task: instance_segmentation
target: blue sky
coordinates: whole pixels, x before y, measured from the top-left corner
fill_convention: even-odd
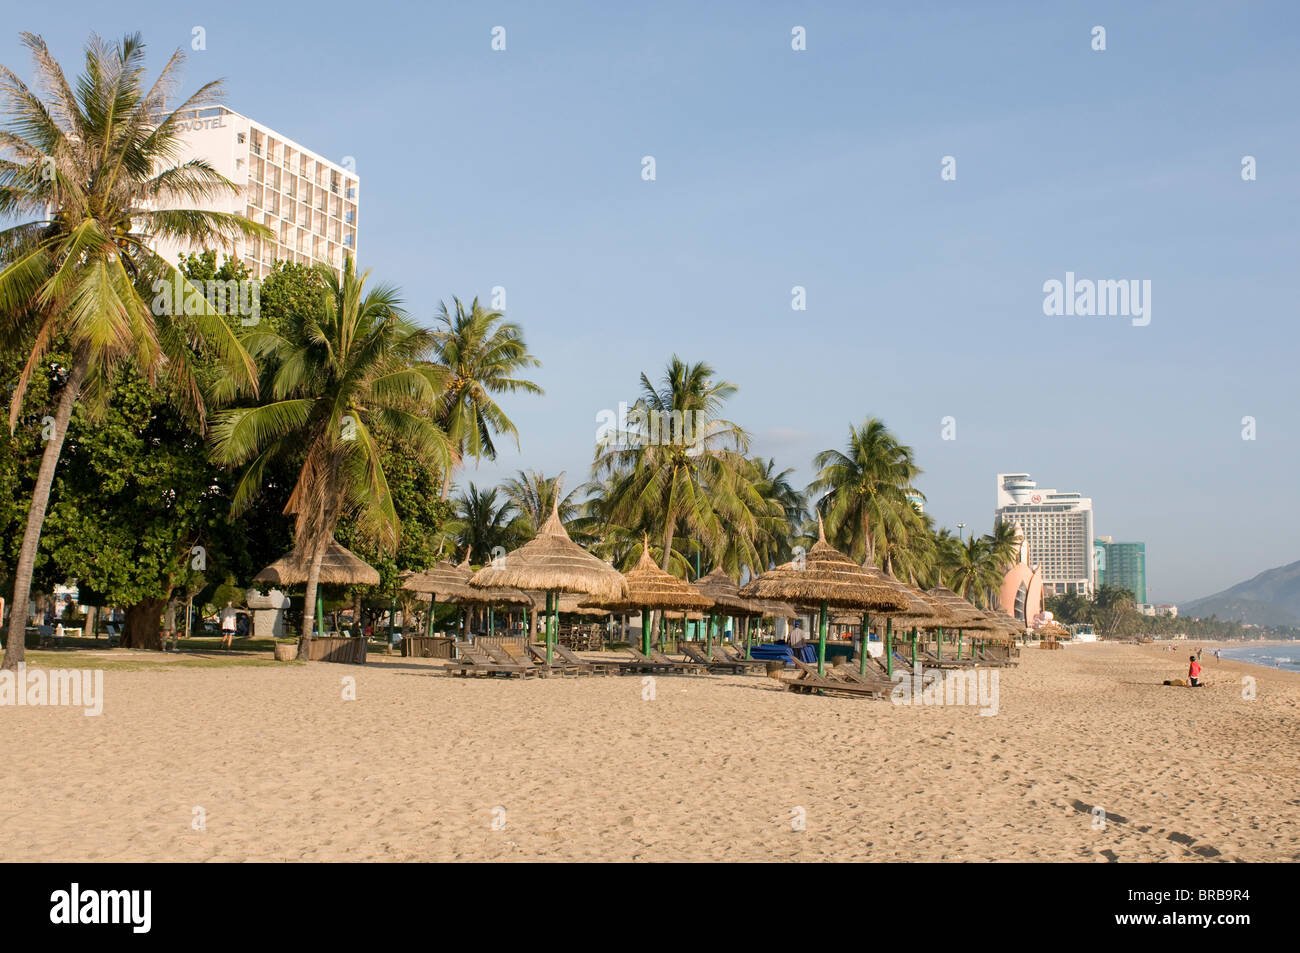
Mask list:
[[[709,363],[740,388],[728,415],[753,433],[753,448],[808,480],[813,453],[844,442],[850,424],[876,414],[916,449],[929,509],[943,525],[990,529],[996,472],[1031,472],[1041,485],[1092,496],[1098,533],[1147,543],[1149,598],[1159,602],[1193,599],[1300,556],[1300,429],[1296,417],[1296,275],[1300,149],[1296,117],[1300,20],[1292,3],[490,4],[113,4],[70,2],[14,9],[0,38],[0,61],[30,76],[18,30],[40,32],[70,72],[88,35],[143,31],[155,65],[204,26],[207,50],[189,52],[186,89],[225,76],[228,105],[337,160],[354,155],[361,180],[360,263],[401,288],[415,317],[431,319],[439,300],[506,289],[509,316],[524,326],[547,397],[505,399],[523,443],[462,477],[486,485],[523,466],[586,478],[599,411],[635,397],[639,373],[657,375],[672,354]],[[1151,324],[1137,328],[1125,317],[1045,317],[1042,284],[1069,271],[1086,278],[1151,280]],[[807,288],[807,311],[791,310],[792,286]],[[1242,156],[1256,157],[1258,180],[1242,181]],[[655,156],[657,180],[641,180],[642,156]],[[1106,51],[1090,49],[1093,26],[1106,27]],[[492,27],[505,26],[507,50],[491,50]],[[956,157],[956,181],[940,180],[945,155]],[[807,50],[791,50],[793,26],[806,28]],[[943,417],[956,418],[957,440],[940,439]],[[1257,440],[1240,438],[1246,415],[1257,419]]]

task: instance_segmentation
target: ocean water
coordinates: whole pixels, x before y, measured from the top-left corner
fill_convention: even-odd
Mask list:
[[[1259,645],[1251,644],[1238,647],[1225,648],[1220,651],[1223,658],[1264,666],[1270,668],[1292,671],[1300,671],[1300,642],[1278,645]]]

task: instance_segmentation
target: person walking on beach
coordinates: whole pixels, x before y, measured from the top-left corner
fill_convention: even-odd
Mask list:
[[[222,643],[226,650],[230,651],[233,638],[236,632],[237,626],[236,613],[231,602],[228,601],[226,608],[222,610],[221,619]]]
[[[1191,655],[1188,676],[1188,680],[1191,687],[1200,687],[1200,682],[1201,666],[1199,663],[1197,655]]]

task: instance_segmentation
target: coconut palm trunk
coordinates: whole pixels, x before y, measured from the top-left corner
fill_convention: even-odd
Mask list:
[[[15,575],[14,589],[3,668],[13,670],[25,657],[25,632],[30,603],[30,590],[41,533],[56,470],[65,438],[70,417],[88,368],[88,358],[83,354],[76,359],[60,396],[54,420],[54,435],[46,442],[33,494]]]
[[[310,655],[310,644],[312,630],[315,619],[315,610],[321,567],[328,540],[322,539],[315,544],[313,556],[309,567],[306,585],[303,621],[298,650],[300,659],[308,660]]]

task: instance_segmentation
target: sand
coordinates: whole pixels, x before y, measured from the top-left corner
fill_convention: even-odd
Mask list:
[[[974,708],[901,707],[868,699],[794,696],[763,676],[660,677],[654,700],[644,700],[640,677],[470,681],[440,676],[433,661],[378,657],[362,668],[324,663],[203,670],[158,664],[145,671],[105,671],[105,712],[91,719],[69,708],[0,708],[0,856],[7,860],[113,861],[482,860],[820,860],[1279,861],[1300,859],[1300,760],[1296,756],[1300,676],[1204,657],[1211,688],[1161,687],[1160,680],[1184,675],[1187,652],[1165,653],[1157,647],[1097,644],[1056,651],[1023,650],[1021,667],[1000,673],[999,714],[982,718]],[[1256,698],[1242,699],[1242,675],[1256,678]],[[355,700],[342,699],[344,677],[355,676]]]

